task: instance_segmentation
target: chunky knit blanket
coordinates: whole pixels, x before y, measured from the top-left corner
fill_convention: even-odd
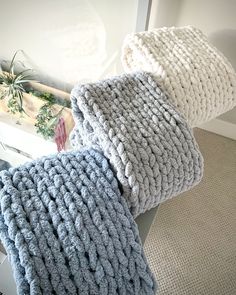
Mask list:
[[[29,294],[33,295],[48,294],[66,295],[71,294],[95,295],[116,294],[154,294],[156,286],[152,275],[147,265],[139,239],[137,227],[130,213],[125,200],[120,193],[116,179],[104,156],[96,150],[91,149],[78,152],[62,153],[54,156],[50,156],[0,173],[0,236],[13,267],[17,284],[18,294]]]
[[[192,127],[199,125],[233,108],[236,104],[236,74],[232,67],[225,57],[214,46],[210,44],[206,36],[198,29],[189,26],[179,28],[173,27],[156,29],[149,31],[131,34],[125,39],[123,47],[122,62],[126,72],[141,70],[147,71],[153,73],[161,88],[168,94],[169,98],[184,116]]]
[[[120,76],[98,82],[85,85],[79,85],[72,90],[71,98],[75,127],[71,135],[71,142],[73,146],[79,148],[84,145],[92,146],[102,150],[111,163],[121,185],[123,193],[127,200],[130,209],[134,217],[171,197],[189,189],[199,182],[202,176],[203,161],[196,142],[191,131],[183,117],[177,112],[175,107],[170,104],[169,100],[158,86],[156,81],[147,73],[135,73]]]

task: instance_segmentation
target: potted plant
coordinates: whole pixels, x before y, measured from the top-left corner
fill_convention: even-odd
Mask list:
[[[70,107],[70,97],[69,93],[44,85],[34,80],[30,74],[30,68],[22,71],[15,71],[15,60],[17,53],[16,51],[11,61],[8,71],[0,71],[0,112],[6,112],[16,119],[16,122],[26,121],[30,124],[35,126],[37,133],[41,134],[47,140],[55,137],[56,130],[61,130],[56,128],[58,123],[64,121],[65,128],[65,132],[68,136],[74,124]]]

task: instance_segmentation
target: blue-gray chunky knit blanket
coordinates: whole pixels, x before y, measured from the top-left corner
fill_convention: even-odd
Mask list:
[[[203,160],[197,144],[191,130],[183,117],[170,102],[168,98],[159,87],[157,83],[150,74],[141,72],[124,75],[89,84],[76,86],[72,91],[71,96],[74,120],[76,124],[71,136],[71,142],[74,147],[79,148],[84,145],[91,146],[102,150],[113,166],[130,209],[134,217],[171,197],[175,196],[199,183],[202,177],[203,167]]]
[[[45,157],[36,161],[0,173],[0,236],[13,268],[17,286],[18,294],[44,295],[57,294],[109,295],[116,294],[155,294],[156,284],[147,264],[140,241],[137,228],[126,203],[119,190],[117,181],[105,157],[99,151],[88,149],[77,152],[61,153],[57,155]]]

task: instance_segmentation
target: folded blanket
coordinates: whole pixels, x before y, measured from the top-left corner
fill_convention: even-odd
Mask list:
[[[35,295],[46,294],[81,294],[85,295],[126,294],[154,294],[156,287],[154,279],[146,262],[138,234],[137,227],[128,209],[125,199],[121,196],[116,179],[103,155],[97,151],[91,149],[78,152],[63,153],[43,158],[13,169],[0,173],[0,236],[14,270],[18,293]]]
[[[122,60],[123,65],[126,72],[141,70],[152,72],[162,89],[167,92],[169,98],[184,116],[189,124],[193,127],[203,123],[233,108],[236,104],[236,74],[233,68],[224,56],[214,46],[210,44],[206,36],[198,29],[189,26],[178,28],[174,27],[155,29],[150,31],[131,34],[125,39],[123,47]]]
[[[130,209],[134,217],[169,198],[189,189],[200,181],[202,175],[203,161],[196,142],[189,127],[184,119],[169,102],[165,94],[161,91],[156,82],[148,73],[135,73],[120,76],[98,82],[85,85],[79,85],[73,89],[71,95],[73,116],[75,121],[75,126],[71,136],[71,142],[73,146],[79,148],[84,145],[89,145],[102,150],[111,163],[119,181],[122,187],[123,194],[126,198]]]

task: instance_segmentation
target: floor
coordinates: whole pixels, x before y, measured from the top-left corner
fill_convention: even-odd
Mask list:
[[[205,160],[205,174],[201,183],[194,189],[160,205],[155,219],[145,243],[145,251],[151,267],[157,278],[159,285],[160,295],[236,295],[236,289],[236,141],[231,140],[196,128],[195,135]]]

